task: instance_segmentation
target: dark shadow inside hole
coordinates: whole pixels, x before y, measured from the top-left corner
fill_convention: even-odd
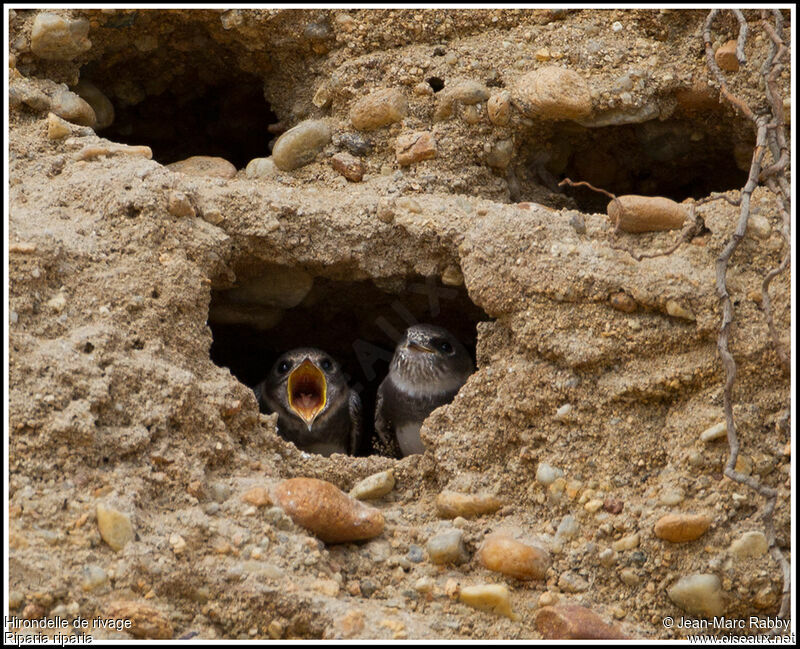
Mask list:
[[[316,278],[312,289],[301,304],[284,311],[280,319],[268,328],[259,328],[257,318],[251,318],[261,307],[248,305],[249,322],[233,322],[231,311],[241,312],[242,304],[232,304],[225,291],[213,291],[209,320],[212,335],[211,358],[217,365],[228,368],[237,379],[251,388],[263,379],[279,355],[293,348],[307,346],[320,348],[335,358],[348,376],[350,386],[358,391],[362,399],[364,436],[358,455],[365,456],[374,453],[374,408],[377,389],[387,372],[397,336],[401,336],[407,327],[417,322],[431,323],[447,328],[468,348],[474,360],[477,322],[489,320],[488,316],[470,300],[464,288],[447,286],[423,277],[393,278],[394,286],[381,288],[371,281],[347,282]]]
[[[240,73],[229,81],[207,85],[191,76],[169,86],[183,89],[178,93],[166,90],[159,94],[149,95],[133,106],[117,102],[115,109],[115,119],[112,125],[100,132],[102,136],[117,142],[151,147],[154,159],[164,165],[197,155],[223,157],[238,168],[243,168],[253,158],[269,156],[274,136],[267,127],[279,121],[262,94],[262,82],[257,77]]]
[[[444,88],[444,80],[438,77],[433,76],[427,79],[427,83],[431,86],[435,94],[440,91]]]
[[[583,212],[604,212],[610,199],[587,188],[557,188],[558,181],[567,177],[576,182],[584,181],[618,195],[635,194],[666,197],[679,202],[689,198],[699,199],[712,193],[741,188],[747,180],[747,173],[737,163],[737,155],[742,148],[733,137],[733,125],[720,119],[702,122],[675,119],[617,126],[586,128],[572,122],[557,126],[549,137],[532,138],[520,147],[520,163],[515,170],[520,186],[520,200],[541,200],[541,192],[537,195],[537,186],[572,197]]]

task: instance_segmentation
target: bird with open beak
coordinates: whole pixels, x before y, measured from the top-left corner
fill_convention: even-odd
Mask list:
[[[325,352],[314,348],[298,348],[285,353],[276,360],[267,377],[254,388],[261,410],[278,414],[278,434],[304,451],[329,456],[334,453],[355,454],[360,440],[361,430],[361,401],[359,395],[348,387],[343,373],[337,362]]]
[[[388,374],[378,388],[375,415],[375,430],[382,445],[390,449],[399,450],[402,456],[424,452],[425,448],[420,437],[420,429],[423,422],[433,410],[450,402],[474,370],[472,360],[463,345],[445,328],[427,324],[418,324],[409,328],[395,350]]]

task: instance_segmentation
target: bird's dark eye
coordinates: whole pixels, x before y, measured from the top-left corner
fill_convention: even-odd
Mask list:
[[[440,351],[448,354],[453,352],[453,347],[449,342],[442,340],[436,342],[436,348]]]
[[[277,369],[280,374],[284,374],[290,369],[292,365],[291,362],[285,360],[280,362]]]
[[[332,369],[333,365],[330,359],[323,359],[320,365],[321,368],[326,371],[330,371]]]

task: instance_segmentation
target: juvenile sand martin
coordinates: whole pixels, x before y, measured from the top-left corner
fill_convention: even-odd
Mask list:
[[[361,434],[361,401],[359,395],[348,387],[342,370],[333,358],[321,350],[312,348],[298,348],[285,353],[276,360],[267,377],[254,388],[260,407],[271,413],[278,413],[278,433],[285,439],[292,442],[301,450],[328,456],[334,453],[355,454]]]
[[[419,324],[411,327],[405,332],[404,338],[396,347],[387,376],[378,388],[375,415],[375,427],[378,437],[385,446],[392,448],[398,447],[403,456],[425,452],[420,436],[420,427],[425,418],[435,409],[451,401],[474,370],[472,360],[463,345],[446,329],[428,324]]]

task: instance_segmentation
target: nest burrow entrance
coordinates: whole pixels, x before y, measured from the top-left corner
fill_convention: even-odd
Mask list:
[[[351,387],[358,391],[362,400],[364,437],[358,455],[374,454],[374,406],[378,386],[386,375],[395,345],[409,325],[428,322],[447,328],[468,348],[474,359],[478,322],[489,320],[488,316],[472,302],[463,286],[444,286],[438,278],[413,275],[368,280],[346,281],[312,276],[300,268],[268,265],[251,272],[233,288],[213,291],[209,313],[209,324],[213,338],[210,354],[214,364],[228,368],[237,379],[251,388],[265,377],[275,360],[284,352],[302,346],[316,347],[327,352],[340,363]]]
[[[240,170],[252,159],[270,155],[272,145],[282,127],[264,93],[264,79],[241,68],[236,53],[210,37],[201,24],[175,20],[170,36],[166,37],[151,25],[152,17],[145,12],[138,12],[125,27],[127,39],[115,45],[115,56],[102,57],[88,63],[81,70],[81,80],[89,81],[106,94],[114,106],[114,122],[99,132],[102,136],[118,142],[151,147],[154,159],[164,165],[198,155],[223,157]]]
[[[741,188],[746,181],[755,138],[749,129],[743,129],[720,113],[717,119],[685,119],[653,120],[632,124],[588,128],[573,122],[554,124],[548,133],[531,132],[520,138],[512,172],[512,199],[550,204],[559,195],[573,199],[579,210],[587,212],[604,212],[609,198],[584,187],[559,187],[558,182],[565,178],[587,182],[617,195],[632,194],[666,197],[679,202],[689,198],[699,199],[712,193]]]

